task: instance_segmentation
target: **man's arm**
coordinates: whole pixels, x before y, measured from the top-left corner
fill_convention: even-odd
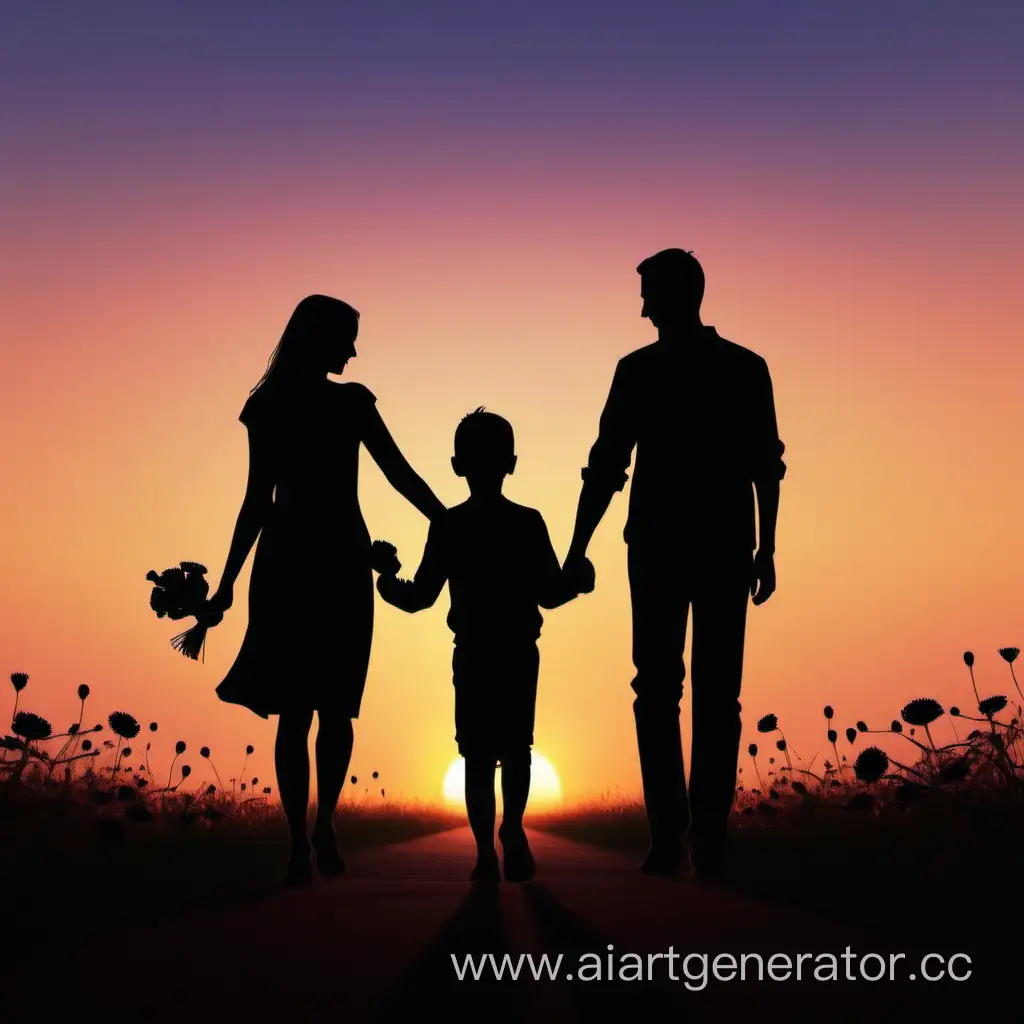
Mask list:
[[[414,613],[433,606],[441,592],[447,579],[446,561],[444,557],[440,523],[438,519],[433,519],[430,526],[422,560],[413,580],[403,580],[393,575],[379,575],[377,582],[378,593],[388,603],[408,613]]]
[[[592,589],[592,580],[578,573],[568,572],[561,567],[551,542],[549,532],[542,518],[538,513],[537,520],[537,546],[538,604],[545,609],[554,609],[572,601],[582,593]],[[584,564],[592,570],[589,561]]]
[[[779,436],[771,378],[767,363],[759,358],[753,398],[754,406],[752,480],[756,490],[759,520],[758,545],[753,567],[751,590],[753,605],[761,605],[775,593],[777,584],[774,560],[777,521],[780,493],[780,483],[786,473],[786,465],[782,458],[786,448]]]
[[[754,453],[752,475],[757,497],[759,526],[758,537],[758,551],[772,556],[775,551],[776,532],[780,495],[780,483],[786,472],[786,465],[782,457],[785,452],[785,446],[779,435],[772,383],[768,366],[765,360],[759,359],[755,381],[754,404]]]
[[[625,487],[636,438],[626,373],[621,360],[616,368],[610,390],[600,420],[598,437],[591,450],[587,466],[582,470],[583,484],[579,498],[574,531],[565,565],[580,566],[586,555],[588,546],[614,495]]]

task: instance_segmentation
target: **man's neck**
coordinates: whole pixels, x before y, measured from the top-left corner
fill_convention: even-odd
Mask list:
[[[671,325],[666,325],[659,328],[659,341],[670,343],[684,343],[702,334],[707,329],[698,316],[693,322]]]

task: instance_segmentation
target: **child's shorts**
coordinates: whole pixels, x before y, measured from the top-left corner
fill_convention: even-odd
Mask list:
[[[497,761],[528,753],[532,745],[539,669],[539,651],[535,642],[510,648],[497,646],[479,649],[456,647],[453,656],[453,681],[455,693],[456,744],[462,757],[492,758]]]

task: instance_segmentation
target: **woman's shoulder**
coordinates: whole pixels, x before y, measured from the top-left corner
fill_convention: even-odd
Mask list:
[[[376,401],[376,397],[372,391],[362,383],[351,381],[344,382],[331,382],[332,393],[336,394],[341,401],[358,402],[373,405]]]
[[[376,403],[376,397],[370,389],[361,383],[348,381],[344,382],[335,382],[331,381],[328,392],[331,398],[331,404],[349,414],[362,415],[368,413]]]

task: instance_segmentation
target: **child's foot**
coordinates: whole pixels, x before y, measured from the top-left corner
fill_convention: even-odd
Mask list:
[[[312,880],[312,871],[311,852],[309,843],[304,840],[293,844],[292,851],[289,859],[285,881],[287,885],[296,886],[302,886],[310,884]]]
[[[497,854],[492,850],[489,854],[485,852],[478,853],[477,861],[471,873],[470,878],[471,882],[499,883],[501,879]]]
[[[504,858],[504,875],[507,882],[524,882],[533,878],[536,872],[536,863],[529,845],[525,831],[522,827],[510,828],[503,824],[499,829],[499,838],[503,846]]]
[[[341,875],[345,870],[345,862],[338,852],[336,835],[332,827],[318,825],[313,829],[312,840],[312,846],[315,853],[317,870],[320,875],[325,877]]]

